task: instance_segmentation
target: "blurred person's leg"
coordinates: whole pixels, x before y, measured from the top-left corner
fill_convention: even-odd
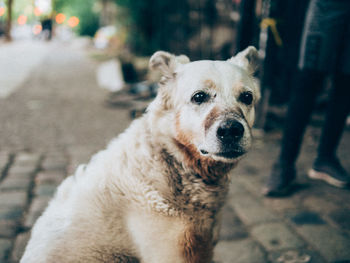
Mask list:
[[[347,116],[350,111],[350,46],[350,20],[349,18],[340,50],[337,63],[337,72],[334,78],[333,89],[330,97],[327,114],[319,144],[317,157],[313,165],[313,169],[309,171],[309,176],[312,178],[324,180],[328,183],[338,187],[344,187],[348,186],[350,182],[350,178],[346,171],[342,166],[338,158],[336,153],[345,125]],[[350,17],[350,4],[349,2],[348,17]]]
[[[313,169],[309,171],[309,176],[314,179],[321,179],[332,185],[339,187],[346,187],[350,182],[350,178],[345,170],[342,166],[336,154],[336,151],[338,146],[345,126],[346,118],[350,110],[350,105],[349,101],[350,95],[350,74],[339,74],[335,77],[334,86],[330,99],[325,123],[322,132],[318,149],[318,155],[313,165]]]
[[[273,166],[272,171],[263,191],[264,194],[270,196],[279,196],[289,193],[290,187],[296,177],[295,170],[295,162],[299,153],[300,148],[304,132],[311,115],[315,99],[323,83],[327,72],[329,72],[334,68],[336,56],[342,37],[343,30],[347,21],[347,6],[349,6],[350,1],[336,0],[311,0],[308,11],[304,27],[299,60],[299,73],[297,77],[297,81],[292,92],[285,123],[280,155],[277,161]]]
[[[314,103],[318,93],[322,87],[326,74],[323,72],[312,70],[300,70],[297,75],[295,85],[291,93],[291,97],[289,103],[283,131],[283,135],[279,157],[273,168],[267,183],[262,193],[269,196],[279,196],[288,194],[289,191],[296,176],[295,167],[295,162],[299,153],[304,132],[310,118],[313,109]]]
[[[350,109],[350,75],[338,74],[335,78],[334,83],[334,87],[330,97],[326,119],[323,129],[318,150],[318,159],[323,160],[330,160],[336,158],[336,151],[343,131],[345,126],[345,121]]]
[[[298,72],[297,80],[294,88],[292,91],[284,126],[283,135],[279,160],[280,163],[290,166],[294,165],[299,154],[304,132],[310,118],[317,95],[321,89],[322,89],[326,74],[323,72],[312,70],[303,70]]]

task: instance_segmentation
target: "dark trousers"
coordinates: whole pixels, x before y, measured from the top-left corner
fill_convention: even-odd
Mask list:
[[[301,70],[298,74],[294,88],[292,92],[285,123],[280,156],[280,162],[288,164],[294,164],[298,156],[304,132],[311,115],[317,95],[322,88],[327,73],[311,70]],[[347,116],[350,110],[350,75],[337,73],[334,77],[332,92],[329,100],[327,114],[319,144],[317,160],[333,160],[336,156],[336,152],[344,127]]]

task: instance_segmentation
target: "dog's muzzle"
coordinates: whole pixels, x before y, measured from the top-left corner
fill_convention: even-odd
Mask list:
[[[235,120],[227,120],[223,122],[222,122],[217,129],[217,138],[224,144],[231,144],[237,142],[243,137],[244,133],[244,127],[239,121]]]
[[[221,148],[222,150],[218,153],[216,155],[226,158],[235,158],[240,156],[244,154],[245,150],[241,147],[240,142],[244,135],[245,129],[242,123],[235,119],[229,119],[231,120],[226,120],[221,123],[217,128],[216,135],[218,139],[221,144]]]
[[[203,156],[209,155],[214,157],[220,157],[226,159],[235,159],[241,156],[246,153],[249,143],[249,139],[246,133],[247,133],[245,124],[240,121],[242,120],[235,118],[227,118],[218,122],[213,128],[210,133],[209,137],[210,138],[206,141],[210,143],[201,145],[199,149]],[[215,135],[215,144],[213,138],[213,137]]]

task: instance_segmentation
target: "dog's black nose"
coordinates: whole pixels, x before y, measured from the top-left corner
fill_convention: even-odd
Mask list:
[[[244,126],[238,121],[234,120],[230,120],[222,123],[220,125],[217,130],[217,137],[223,142],[237,141],[243,137],[244,131]]]

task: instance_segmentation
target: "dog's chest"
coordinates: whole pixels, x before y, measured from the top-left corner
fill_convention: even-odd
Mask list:
[[[134,211],[128,214],[127,221],[128,229],[139,254],[143,256],[142,260],[145,262],[164,262],[164,258],[170,263],[177,263],[181,262],[186,263],[208,262],[212,255],[212,236],[210,227],[199,227],[194,222],[187,219],[162,215],[143,211]]]
[[[182,258],[179,240],[185,228],[184,222],[180,219],[176,217],[171,217],[153,213],[148,211],[139,211],[130,212],[127,217],[127,227],[134,243],[140,255],[143,255],[144,258],[142,258],[144,262],[160,262],[166,258],[167,258],[167,262],[184,262],[178,259]]]

